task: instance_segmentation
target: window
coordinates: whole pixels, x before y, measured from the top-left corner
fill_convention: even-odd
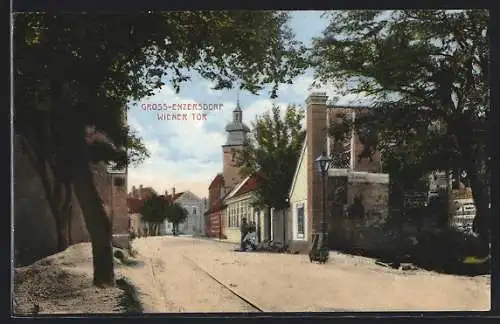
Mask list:
[[[192,214],[195,215],[196,215],[197,210],[196,207],[193,207],[192,210]]]
[[[296,209],[297,221],[297,238],[304,238],[305,234],[305,229],[304,204],[298,204]]]
[[[232,215],[231,227],[236,227],[235,218],[236,218],[235,207],[233,206],[231,206],[231,217]]]

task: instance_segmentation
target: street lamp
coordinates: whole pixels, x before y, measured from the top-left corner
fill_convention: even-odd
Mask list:
[[[315,164],[317,171],[322,177],[322,218],[321,237],[316,236],[313,240],[313,245],[309,255],[311,262],[316,260],[322,262],[320,263],[325,263],[328,259],[327,235],[326,224],[326,176],[330,167],[332,163],[332,159],[327,157],[323,151],[320,156],[315,160]]]

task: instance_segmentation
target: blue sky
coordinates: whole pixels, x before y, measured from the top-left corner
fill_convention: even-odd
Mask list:
[[[208,196],[208,185],[216,174],[222,171],[222,147],[226,138],[224,127],[231,119],[232,111],[235,106],[238,94],[238,90],[211,90],[212,83],[193,73],[192,80],[183,85],[179,94],[175,93],[168,83],[152,97],[143,99],[138,105],[130,105],[128,122],[140,135],[151,153],[151,157],[138,167],[129,169],[128,181],[129,191],[133,185],[152,186],[157,192],[162,193],[166,190],[171,191],[174,186],[177,192],[188,190],[201,197]],[[223,104],[223,110],[210,113],[205,121],[185,120],[158,121],[154,111],[144,111],[140,105],[144,103]],[[298,40],[310,45],[312,37],[320,36],[327,24],[327,20],[321,17],[321,11],[298,11],[292,13],[291,25]],[[313,73],[309,71],[296,78],[294,84],[281,86],[276,103],[283,107],[293,103],[305,108],[305,99],[311,90],[309,88],[313,80]],[[243,120],[249,127],[256,116],[269,110],[273,102],[266,91],[257,96],[241,91],[239,100],[243,110]],[[334,91],[327,89],[320,89],[327,92],[329,96],[335,95]],[[351,101],[345,96],[341,101]]]

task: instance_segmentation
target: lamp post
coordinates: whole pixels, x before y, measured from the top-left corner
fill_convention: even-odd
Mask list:
[[[326,176],[330,167],[332,163],[332,160],[326,156],[324,152],[315,160],[315,165],[318,173],[322,176],[322,216],[321,237],[316,238],[320,241],[314,240],[312,249],[309,255],[311,262],[317,260],[323,263],[327,262],[328,256],[327,240],[326,217]]]

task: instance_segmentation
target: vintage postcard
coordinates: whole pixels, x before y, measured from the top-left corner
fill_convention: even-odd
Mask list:
[[[14,157],[12,315],[19,316],[86,314],[297,312],[490,311],[490,154],[486,147],[489,100],[488,10],[346,10],[342,11],[151,11],[123,14],[21,12],[12,14],[13,58],[13,153]]]

